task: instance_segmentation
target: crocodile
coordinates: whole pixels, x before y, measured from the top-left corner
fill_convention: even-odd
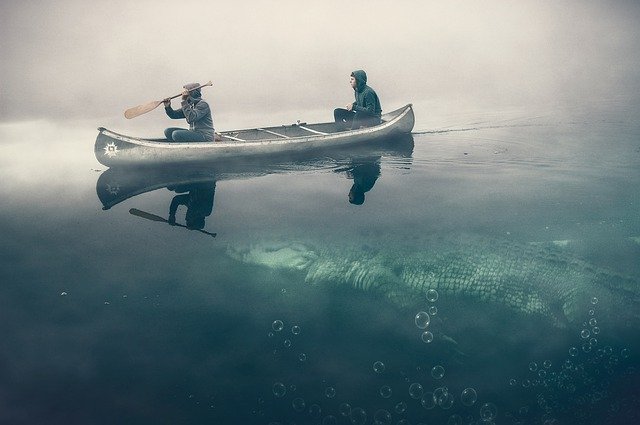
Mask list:
[[[400,306],[416,305],[417,300],[424,300],[427,290],[434,289],[443,296],[464,298],[491,305],[501,305],[520,314],[545,317],[558,327],[578,326],[588,319],[588,311],[597,307],[598,317],[635,328],[640,328],[640,280],[592,264],[568,254],[556,245],[516,243],[504,240],[487,240],[475,238],[434,242],[429,249],[413,249],[403,246],[385,246],[383,250],[367,246],[327,244],[288,241],[262,242],[232,247],[227,251],[231,257],[243,263],[296,271],[304,275],[305,282],[315,284],[328,283],[351,286],[362,290],[379,292]]]

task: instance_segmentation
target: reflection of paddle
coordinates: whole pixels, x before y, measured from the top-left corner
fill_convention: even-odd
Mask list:
[[[143,211],[133,208],[129,209],[130,214],[150,220],[160,222],[169,223],[168,220],[156,215]],[[217,236],[217,233],[211,233],[204,230],[198,229],[189,229],[192,230],[197,230],[202,233],[215,237]],[[187,226],[176,223],[172,224],[179,227],[187,228]]]
[[[182,96],[182,93],[173,96],[159,101],[154,101],[141,105],[128,109],[124,113],[125,118],[130,119],[134,118],[140,115],[144,114],[153,110],[156,108],[166,100],[173,99]],[[212,86],[212,82],[210,81],[207,83],[188,90],[191,91],[196,90],[206,86]]]

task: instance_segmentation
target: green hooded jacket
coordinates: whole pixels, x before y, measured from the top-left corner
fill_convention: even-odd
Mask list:
[[[356,79],[357,83],[355,90],[355,98],[356,100],[353,104],[353,111],[366,111],[376,116],[380,117],[382,111],[379,99],[375,91],[370,87],[366,85],[367,81],[367,77],[364,70],[357,70],[352,72],[351,76],[352,76]]]

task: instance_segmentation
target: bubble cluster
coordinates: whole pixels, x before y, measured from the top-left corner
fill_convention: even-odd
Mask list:
[[[454,397],[452,393],[450,393],[447,387],[439,387],[434,390],[433,395],[434,400],[436,405],[445,410],[451,408],[454,402]]]

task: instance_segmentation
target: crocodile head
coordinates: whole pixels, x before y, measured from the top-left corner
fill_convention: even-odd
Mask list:
[[[259,243],[254,243],[244,246],[236,246],[228,248],[228,254],[233,258],[244,263],[266,266],[270,268],[279,269],[304,270],[308,268],[318,257],[314,250],[304,244],[287,242],[261,242]]]

